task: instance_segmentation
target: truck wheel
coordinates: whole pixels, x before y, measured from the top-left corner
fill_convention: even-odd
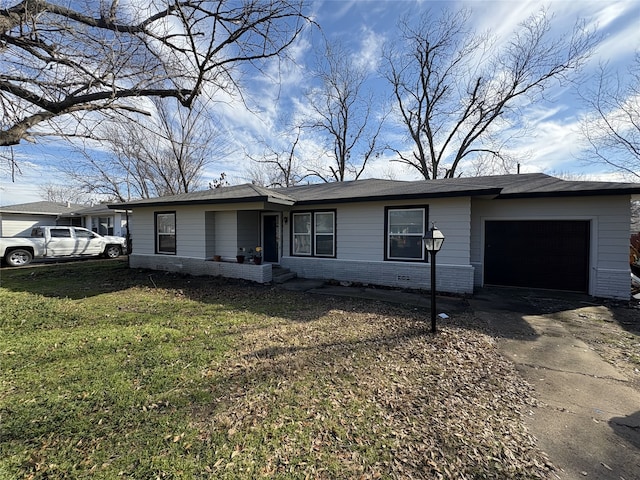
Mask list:
[[[105,257],[108,258],[116,258],[120,256],[121,254],[121,248],[117,245],[108,245],[105,250]]]
[[[33,259],[33,255],[29,250],[21,249],[16,249],[11,251],[5,256],[5,260],[9,266],[17,267],[18,266],[22,266],[30,264]]]

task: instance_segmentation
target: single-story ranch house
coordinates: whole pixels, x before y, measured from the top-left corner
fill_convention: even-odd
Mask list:
[[[640,195],[640,184],[562,180],[541,173],[422,181],[400,181],[372,179],[271,189],[249,184],[136,201],[111,207],[132,209],[136,220],[131,232],[135,241],[130,266],[202,275],[222,275],[266,283],[272,280],[272,265],[278,265],[304,278],[322,279],[407,288],[430,288],[430,265],[421,240],[433,221],[447,238],[437,258],[437,291],[471,294],[476,286],[499,285],[578,291],[595,296],[625,299],[630,297],[629,241],[631,196]],[[262,263],[238,263],[235,256],[260,246]]]

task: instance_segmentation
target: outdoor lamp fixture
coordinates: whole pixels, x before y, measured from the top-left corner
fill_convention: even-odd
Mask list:
[[[436,299],[435,295],[436,275],[436,255],[442,246],[445,238],[441,231],[432,222],[432,227],[423,238],[425,249],[430,253],[431,271],[431,332],[436,334]]]

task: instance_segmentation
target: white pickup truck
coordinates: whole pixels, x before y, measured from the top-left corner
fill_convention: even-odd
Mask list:
[[[125,237],[107,236],[102,236],[84,228],[63,226],[40,226],[32,229],[30,237],[0,237],[0,257],[10,266],[21,266],[29,264],[35,258],[54,258],[84,256],[104,256],[108,258],[115,258],[126,252],[126,241]]]

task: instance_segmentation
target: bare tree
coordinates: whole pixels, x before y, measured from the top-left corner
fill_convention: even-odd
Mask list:
[[[307,97],[312,112],[309,120],[305,123],[305,127],[319,131],[324,139],[331,162],[327,169],[306,164],[309,174],[319,177],[324,182],[358,179],[362,174],[370,158],[375,155],[379,135],[383,124],[384,114],[379,118],[374,118],[373,95],[365,93],[365,86],[368,76],[365,68],[358,65],[343,47],[336,45],[332,45],[327,42],[325,52],[319,58],[316,76],[321,85],[308,92]]]
[[[582,134],[588,145],[586,157],[589,161],[609,166],[634,181],[640,181],[640,52],[635,55],[634,62],[628,67],[627,76],[613,75],[608,69],[606,65],[602,65],[598,73],[596,87],[580,94],[591,111],[583,119],[581,123]]]
[[[109,152],[107,158],[90,149],[82,150],[84,162],[75,162],[66,167],[66,174],[84,191],[104,195],[121,201],[190,192],[201,187],[202,176],[206,167],[213,161],[214,153],[224,155],[228,148],[225,136],[220,133],[212,119],[208,117],[205,105],[197,102],[189,109],[167,105],[167,100],[155,99],[154,121],[145,123],[132,121],[110,124],[104,128],[104,138],[101,143],[107,146]]]
[[[391,84],[400,121],[407,129],[413,148],[409,154],[399,148],[393,148],[399,161],[417,169],[425,179],[459,176],[460,163],[473,157],[504,158],[503,150],[492,145],[488,136],[492,131],[515,126],[523,106],[541,99],[545,89],[554,81],[563,82],[583,64],[597,41],[594,35],[586,30],[583,23],[578,23],[570,34],[559,38],[550,37],[551,20],[544,9],[524,21],[506,42],[499,42],[489,34],[476,34],[468,28],[470,11],[465,9],[453,12],[445,10],[440,16],[428,11],[416,20],[406,19],[400,23],[400,42],[385,48],[384,57],[386,65],[384,75]]]
[[[71,187],[68,185],[49,183],[41,186],[41,197],[50,202],[61,203],[69,203],[83,205],[89,205],[93,202],[90,196],[78,188]]]
[[[25,139],[32,140],[41,135],[91,135],[81,129],[88,117],[95,118],[95,112],[112,113],[144,112],[134,100],[144,97],[177,99],[183,106],[190,107],[199,95],[218,89],[228,90],[236,86],[234,75],[235,67],[282,55],[304,27],[303,0],[155,0],[144,4],[139,2],[133,8],[127,2],[88,0],[79,4],[52,0],[22,0],[0,12],[0,146],[16,145]]]
[[[13,146],[0,150],[0,172],[5,172],[10,175],[12,181],[15,181],[16,176],[22,173],[19,162],[16,158]]]
[[[215,189],[224,188],[222,187],[230,186],[230,184],[226,179],[226,173],[222,172],[219,176],[218,178],[214,178],[213,180],[208,183],[208,188],[212,190]]]
[[[280,149],[274,146],[272,142],[263,141],[264,148],[261,156],[257,157],[248,153],[245,155],[253,161],[253,166],[248,172],[252,182],[261,185],[268,187],[288,187],[293,186],[303,181],[306,175],[302,173],[301,163],[297,157],[296,150],[299,145],[302,133],[302,127],[295,127],[295,132],[290,135],[288,133],[282,134],[287,138],[289,147],[288,150]]]

